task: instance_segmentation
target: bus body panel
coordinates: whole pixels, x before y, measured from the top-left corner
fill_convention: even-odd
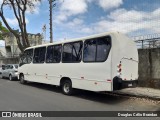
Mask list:
[[[113,36],[112,37],[112,79],[114,79],[114,77],[118,76],[123,80],[129,81],[132,80],[137,80],[138,78],[138,51],[135,42],[122,34],[117,34]],[[117,71],[118,69],[118,65],[121,64],[121,72],[120,77]]]
[[[71,79],[72,83],[72,87],[75,88],[87,90],[96,91],[111,91],[112,86],[111,83],[106,81],[111,79],[111,55],[112,54],[110,54],[106,62],[98,63],[82,63],[84,62],[78,63],[66,63],[48,64],[44,63],[44,64],[32,64],[22,65],[24,66],[20,67],[19,72],[22,71],[25,76],[25,80],[30,81],[41,83],[43,83],[55,85],[60,85],[60,80],[62,77],[66,77]]]

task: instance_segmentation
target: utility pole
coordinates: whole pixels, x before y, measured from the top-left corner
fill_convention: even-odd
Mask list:
[[[53,43],[53,33],[52,20],[52,10],[56,5],[56,0],[49,0],[49,6],[50,16],[49,14],[50,18],[49,21],[50,19],[50,43]]]
[[[49,0],[50,10],[50,43],[53,43],[53,35],[52,22],[52,11],[53,5],[52,7],[53,0]]]

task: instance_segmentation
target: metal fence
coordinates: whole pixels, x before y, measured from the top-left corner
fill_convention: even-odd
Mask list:
[[[160,33],[155,33],[157,34],[151,34],[140,36],[135,36],[131,38],[136,42],[138,48],[141,49],[145,49],[156,48],[160,48]]]

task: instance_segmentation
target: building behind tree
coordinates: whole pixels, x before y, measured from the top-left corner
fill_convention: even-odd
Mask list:
[[[6,53],[5,57],[18,57],[21,52],[19,48],[18,47],[17,40],[15,36],[10,32],[6,33],[5,32],[4,37],[5,45]],[[42,44],[42,40],[43,38],[41,34],[39,33],[36,34],[28,33],[28,39],[31,47],[32,46],[40,45]],[[20,32],[19,34],[21,34]]]

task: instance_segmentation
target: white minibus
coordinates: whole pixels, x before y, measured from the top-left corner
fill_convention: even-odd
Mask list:
[[[136,45],[134,41],[130,39],[126,36],[118,32],[113,32],[109,33],[104,33],[87,37],[69,40],[42,45],[27,48],[24,52],[20,59],[19,68],[18,70],[19,74],[20,83],[25,84],[27,81],[32,82],[43,83],[52,85],[61,86],[63,93],[68,95],[72,94],[74,89],[80,89],[98,92],[119,90],[125,88],[130,87],[134,87],[137,85],[138,75],[138,53]]]

